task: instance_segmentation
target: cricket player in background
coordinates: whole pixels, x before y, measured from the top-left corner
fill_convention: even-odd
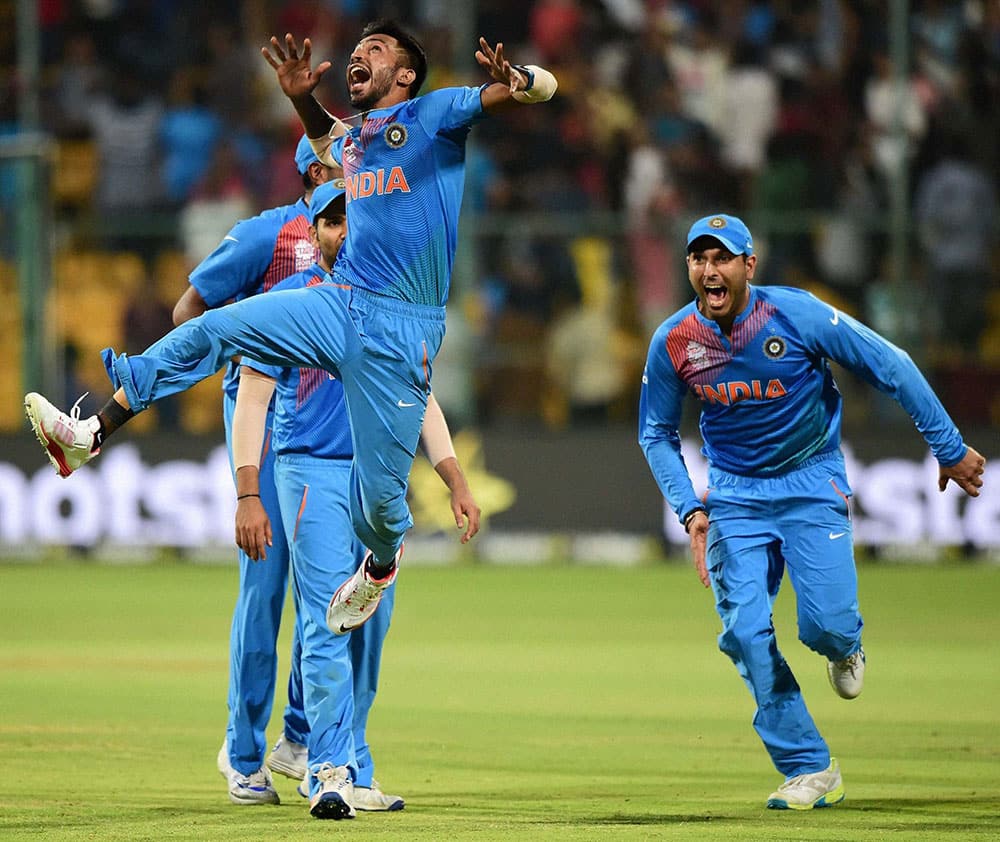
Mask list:
[[[306,772],[306,743],[308,729],[303,708],[298,635],[294,635],[283,734],[265,763],[266,730],[271,714],[277,670],[276,646],[288,582],[289,556],[284,534],[278,530],[266,564],[257,564],[239,549],[239,585],[231,629],[227,735],[217,758],[217,768],[226,779],[231,802],[242,805],[280,802],[267,768],[301,780]],[[213,251],[189,275],[190,284],[173,309],[174,323],[178,325],[233,300],[239,300],[271,290],[278,282],[313,265],[319,254],[309,235],[309,205],[314,189],[328,181],[334,171],[319,161],[304,135],[296,146],[295,165],[303,184],[304,193],[296,202],[268,210],[236,224]],[[223,380],[223,411],[226,440],[232,466],[232,423],[239,380],[239,361],[229,360]],[[265,453],[260,469],[260,500],[275,522],[281,518],[273,480],[273,452]]]
[[[940,465],[939,490],[952,480],[972,498],[979,495],[985,459],[965,442],[931,388],[907,354],[855,320],[800,289],[752,285],[757,262],[749,229],[736,217],[721,214],[697,220],[687,237],[687,269],[697,298],[665,321],[651,339],[640,399],[639,440],[660,489],[689,534],[694,565],[703,585],[712,587],[722,625],[718,647],[732,659],[757,702],[754,726],[784,781],[767,799],[769,808],[803,810],[837,804],[845,795],[840,770],[807,710],[797,682],[777,646],[771,612],[786,567],[796,595],[799,640],[827,659],[828,680],[841,698],[853,699],[862,691],[865,663],[852,541],[849,486],[840,445],[842,401],[827,360],[834,361],[898,401],[914,421]],[[700,428],[709,465],[708,490],[704,498],[697,497],[681,454],[679,428],[683,399],[690,390],[701,402]]]
[[[308,725],[308,782],[312,816],[324,819],[353,818],[356,810],[392,811],[404,808],[404,798],[383,793],[374,779],[374,766],[366,735],[367,718],[376,693],[382,647],[391,616],[395,587],[387,589],[371,619],[348,636],[335,635],[325,622],[330,600],[330,582],[349,578],[362,560],[365,550],[356,540],[351,523],[349,499],[352,446],[342,384],[321,369],[278,368],[244,360],[233,422],[233,450],[237,487],[236,538],[243,551],[262,566],[271,563],[270,552],[282,533],[291,554],[305,715]],[[310,206],[310,237],[321,253],[317,264],[279,283],[273,291],[304,288],[325,282],[347,230],[343,179],[334,179],[315,189]],[[465,543],[478,532],[480,513],[457,461],[445,419],[432,394],[429,398],[421,438],[427,456],[451,492],[452,511]],[[261,497],[261,456],[272,458],[281,519],[273,525]],[[273,425],[267,424],[274,395]]]
[[[291,34],[283,51],[275,37],[264,51],[323,163],[343,166],[347,195],[348,235],[331,273],[334,283],[254,297],[207,313],[175,329],[140,355],[131,357],[105,349],[104,361],[116,391],[98,414],[85,419],[62,412],[36,392],[25,396],[26,414],[54,466],[64,477],[95,456],[111,432],[160,397],[182,391],[214,373],[230,357],[239,353],[269,365],[321,368],[337,376],[344,387],[354,444],[350,504],[355,532],[369,551],[355,575],[336,590],[328,621],[340,634],[362,625],[375,610],[381,593],[394,581],[403,538],[412,521],[405,496],[429,394],[433,362],[442,341],[464,180],[465,141],[472,126],[490,112],[547,101],[556,93],[556,79],[542,67],[510,65],[500,44],[491,47],[482,37],[475,58],[496,82],[480,86],[443,88],[418,97],[428,68],[421,44],[393,21],[378,21],[366,26],[348,64],[346,80],[352,105],[361,110],[361,125],[348,128],[324,111],[312,93],[331,63],[311,67],[311,44],[305,39],[301,56]]]

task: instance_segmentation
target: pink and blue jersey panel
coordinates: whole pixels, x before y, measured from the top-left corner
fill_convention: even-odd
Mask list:
[[[320,255],[309,238],[308,204],[301,197],[296,203],[264,211],[255,217],[238,222],[215,249],[193,270],[189,280],[211,310],[231,300],[239,300],[267,291],[284,279],[313,265]],[[229,365],[225,377],[224,388],[234,399],[238,386],[238,367]]]

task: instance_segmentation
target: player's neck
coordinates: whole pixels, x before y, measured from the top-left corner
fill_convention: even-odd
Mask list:
[[[374,104],[363,113],[364,119],[367,119],[370,112],[394,107],[404,102],[409,98],[404,90],[394,90]]]

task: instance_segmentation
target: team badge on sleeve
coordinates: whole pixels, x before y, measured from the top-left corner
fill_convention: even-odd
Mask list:
[[[774,360],[780,359],[785,355],[786,349],[786,344],[784,340],[777,336],[772,336],[765,340],[763,347],[764,352],[767,357]]]
[[[399,149],[407,142],[408,134],[405,126],[398,122],[390,125],[385,129],[385,139],[388,146],[393,149]]]

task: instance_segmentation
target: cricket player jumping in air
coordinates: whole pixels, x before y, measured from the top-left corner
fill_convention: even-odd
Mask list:
[[[376,609],[382,591],[394,581],[405,532],[413,524],[405,496],[431,384],[432,364],[441,344],[463,187],[465,143],[470,127],[490,112],[551,99],[557,82],[544,68],[514,66],[505,58],[502,43],[492,47],[481,38],[476,60],[497,82],[477,87],[452,87],[417,96],[428,67],[419,42],[392,21],[369,23],[350,58],[346,79],[352,104],[363,112],[360,125],[348,128],[324,111],[312,94],[330,62],[311,68],[311,44],[305,39],[301,56],[293,36],[286,35],[284,50],[275,37],[264,51],[283,89],[295,107],[321,161],[342,165],[346,179],[348,234],[327,284],[257,296],[208,312],[167,334],[142,354],[132,357],[106,349],[103,360],[117,391],[97,415],[84,419],[60,411],[38,393],[25,397],[26,414],[55,467],[64,477],[92,458],[117,427],[161,397],[184,390],[216,372],[231,356],[240,354],[268,365],[322,368],[338,376],[344,387],[354,445],[350,505],[355,534],[370,551],[355,575],[336,591],[327,621],[336,632],[345,633],[365,622]]]
[[[321,368],[337,376],[343,386],[354,444],[349,500],[354,531],[369,551],[355,575],[336,589],[326,622],[339,635],[360,627],[376,611],[383,592],[395,579],[404,536],[412,521],[406,499],[407,482],[431,389],[431,366],[441,344],[464,179],[465,142],[471,126],[491,111],[549,100],[556,90],[556,79],[541,67],[515,67],[505,60],[502,43],[492,47],[482,38],[476,59],[498,83],[474,87],[448,88],[417,96],[428,69],[421,44],[391,20],[368,24],[351,56],[346,78],[352,104],[363,112],[361,124],[346,130],[319,105],[312,93],[330,62],[311,68],[311,44],[306,38],[301,56],[292,35],[285,36],[286,54],[275,37],[263,52],[302,119],[321,161],[343,165],[347,186],[348,235],[327,282],[303,289],[267,293],[210,311],[181,325],[136,357],[104,350],[105,365],[116,390],[98,414],[81,420],[78,411],[62,412],[36,392],[25,396],[27,418],[60,475],[67,476],[94,457],[113,431],[159,398],[187,389],[219,370],[235,354],[273,366]],[[346,131],[331,143],[329,135]]]
[[[967,444],[908,355],[860,323],[804,291],[784,287],[751,285],[757,264],[750,232],[740,219],[721,214],[697,220],[687,237],[687,273],[697,298],[661,324],[651,340],[641,391],[639,440],[661,491],[688,532],[695,567],[703,585],[712,587],[722,624],[718,647],[731,658],[758,703],[753,725],[785,781],[766,801],[769,808],[802,810],[832,805],[845,798],[841,772],[807,710],[796,680],[777,647],[771,612],[786,566],[796,595],[799,639],[826,659],[829,680],[840,697],[853,699],[861,692],[865,666],[850,513],[850,491],[840,447],[842,401],[827,361],[831,359],[898,401],[912,418],[940,465],[939,488],[943,491],[950,479],[971,497],[978,496],[986,460]],[[703,500],[696,495],[680,451],[679,425],[683,399],[689,390],[701,401],[700,428],[709,465],[709,489]]]

